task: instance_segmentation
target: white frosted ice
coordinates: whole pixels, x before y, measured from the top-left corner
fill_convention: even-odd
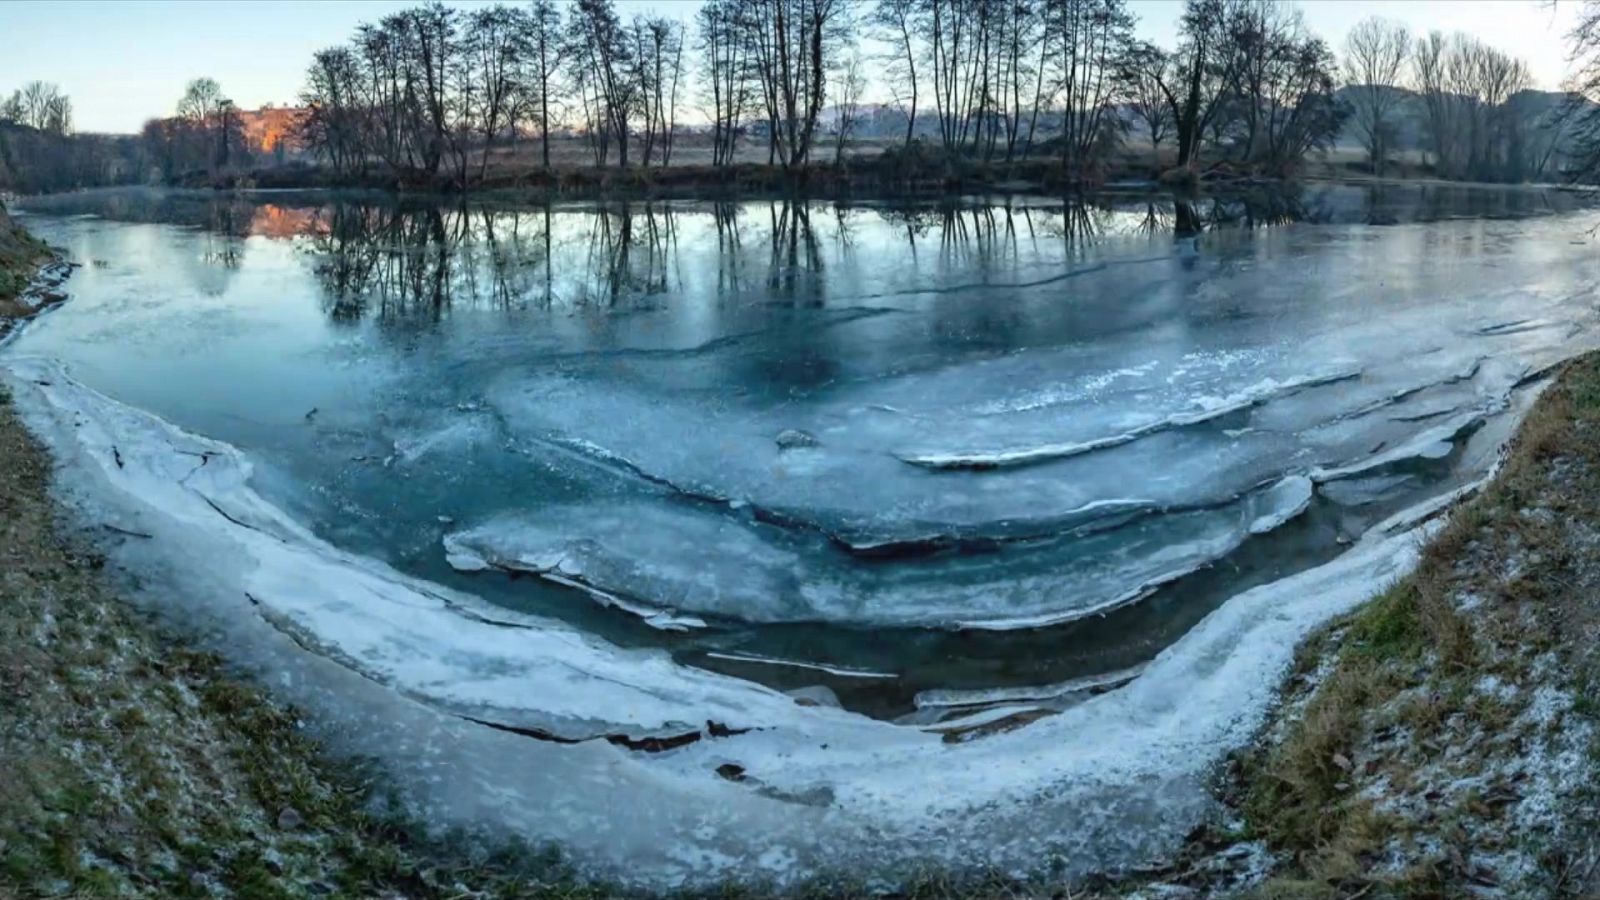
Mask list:
[[[1119,433],[1073,442],[1051,443],[1000,450],[935,451],[897,452],[898,457],[908,463],[934,469],[982,469],[1025,465],[1087,453],[1120,445],[1160,431],[1204,423],[1293,393],[1302,389],[1336,383],[1358,377],[1361,373],[1358,368],[1345,366],[1326,371],[1281,379],[1266,378],[1224,397],[1201,396],[1188,399],[1189,407],[1147,421]],[[1023,405],[1020,410],[1038,409],[1047,404]]]
[[[746,682],[676,666],[662,653],[623,650],[542,619],[505,612],[326,545],[252,492],[247,460],[227,445],[192,436],[86,389],[50,362],[11,359],[5,377],[29,423],[52,445],[83,508],[117,514],[153,536],[126,549],[128,563],[159,566],[175,584],[201,588],[201,603],[254,609],[287,637],[282,652],[329,659],[426,708],[393,712],[415,730],[423,716],[463,717],[570,738],[696,734],[701,738],[668,753],[636,753],[602,743],[560,744],[521,738],[522,752],[509,753],[511,735],[431,725],[433,751],[473,762],[429,768],[406,788],[427,798],[436,814],[561,842],[584,870],[657,886],[738,876],[784,880],[844,866],[860,873],[903,873],[924,862],[969,863],[975,859],[1016,872],[1060,856],[1072,871],[1140,863],[1169,851],[1212,809],[1207,772],[1259,726],[1295,645],[1315,624],[1349,609],[1414,564],[1417,533],[1367,540],[1329,564],[1235,596],[1162,653],[1131,683],[1018,730],[946,745],[938,736],[795,700]],[[409,736],[384,736],[385,718],[373,718],[362,746],[386,747],[403,769]],[[729,763],[748,774],[736,785],[715,774]],[[618,816],[618,805],[660,813]],[[362,703],[380,704],[381,695],[362,689]]]

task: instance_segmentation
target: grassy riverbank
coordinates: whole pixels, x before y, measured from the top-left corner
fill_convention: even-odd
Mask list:
[[[564,876],[550,859],[528,851],[421,841],[409,828],[368,812],[376,787],[357,769],[330,766],[302,733],[296,715],[228,674],[219,660],[161,632],[118,597],[85,536],[66,531],[49,496],[50,460],[16,419],[8,397],[0,390],[0,761],[0,897],[298,897],[577,897],[593,895]]]
[[[1270,728],[1219,780],[1235,820],[1226,832],[1207,830],[1174,867],[1070,897],[1246,895],[1262,898],[1425,897],[1576,897],[1600,895],[1600,502],[1600,355],[1568,365],[1529,414],[1495,482],[1452,516],[1414,575],[1306,643]],[[492,849],[469,839],[439,841],[384,813],[383,782],[364,769],[326,761],[295,714],[145,619],[127,603],[85,534],[64,523],[50,495],[51,463],[0,392],[0,844],[0,897],[609,897],[607,888],[578,884],[552,856],[522,848]],[[934,875],[899,895],[923,898],[1065,896],[1060,886]],[[16,233],[0,211],[0,274],[20,285],[45,257],[43,246]],[[806,889],[814,897],[870,895],[829,882]],[[0,306],[0,327],[28,308]],[[748,886],[724,892],[729,897],[766,895]]]
[[[0,204],[0,321],[12,320],[24,315],[27,311],[17,304],[17,298],[27,286],[38,266],[48,258],[48,249],[22,229],[16,226],[4,207]]]
[[[1481,495],[1458,510],[1425,550],[1419,570],[1353,615],[1324,630],[1302,648],[1276,724],[1259,747],[1241,758],[1233,791],[1251,833],[1279,852],[1280,871],[1257,891],[1260,897],[1587,897],[1600,896],[1600,558],[1600,357],[1592,355],[1570,364],[1532,410],[1509,449],[1503,470]]]

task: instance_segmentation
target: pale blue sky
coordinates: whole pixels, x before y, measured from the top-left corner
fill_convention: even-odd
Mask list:
[[[35,78],[59,83],[72,97],[80,131],[135,131],[150,117],[170,113],[187,80],[202,75],[213,76],[242,107],[293,103],[312,52],[348,38],[356,25],[413,3],[394,0],[190,0],[181,3],[154,0],[0,0],[0,92]],[[1372,13],[1395,19],[1421,32],[1432,28],[1466,30],[1528,61],[1541,87],[1557,88],[1566,70],[1564,34],[1578,12],[1578,0],[1300,0],[1309,23],[1337,49],[1351,25]],[[1145,37],[1170,45],[1181,0],[1130,0]],[[644,9],[690,18],[699,0],[620,0],[624,18]],[[474,6],[473,0],[460,0],[451,5]]]

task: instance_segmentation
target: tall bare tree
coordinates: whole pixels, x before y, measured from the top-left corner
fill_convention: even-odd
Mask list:
[[[846,40],[850,9],[846,0],[747,0],[752,58],[769,124],[769,151],[787,171],[804,165],[811,156],[819,117],[827,96],[828,71],[837,47]]]
[[[1174,125],[1173,110],[1162,90],[1161,84],[1163,77],[1169,77],[1170,57],[1159,48],[1148,43],[1133,49],[1128,58],[1124,82],[1127,92],[1126,102],[1129,108],[1142,125],[1145,133],[1151,143],[1154,167],[1159,169],[1161,161],[1161,144],[1171,133]]]
[[[862,71],[861,58],[859,53],[851,55],[839,71],[834,92],[836,98],[835,147],[834,161],[836,165],[843,161],[845,147],[857,128],[861,114],[861,100],[866,87],[866,80]]]
[[[10,121],[56,135],[66,135],[72,131],[72,105],[70,99],[56,84],[34,80],[25,84],[0,105],[0,121]]]
[[[711,101],[712,149],[713,166],[724,166],[732,163],[737,139],[750,101],[751,88],[750,43],[747,37],[747,23],[739,0],[709,0],[697,12],[698,49],[703,62],[701,73],[703,94]]]
[[[541,165],[547,171],[550,167],[550,135],[553,109],[559,115],[560,104],[558,76],[563,60],[563,47],[560,12],[553,0],[535,0],[525,9],[519,10],[516,22],[518,37],[514,62],[513,85],[507,115],[507,122],[513,144],[518,139],[520,123],[527,122],[537,128],[540,139]]]
[[[525,10],[496,5],[474,10],[468,15],[462,42],[466,83],[462,87],[467,95],[476,99],[476,114],[465,124],[482,136],[479,181],[485,176],[494,142],[507,125],[515,107],[522,61],[528,55],[530,31]]]
[[[1428,134],[1436,171],[1448,177],[1503,178],[1513,174],[1522,124],[1511,100],[1532,83],[1527,64],[1460,32],[1447,38],[1435,31],[1418,43],[1413,59],[1416,80],[1426,111]]]
[[[1081,177],[1102,144],[1115,136],[1107,131],[1118,124],[1112,102],[1121,92],[1121,75],[1127,71],[1126,61],[1135,46],[1132,36],[1133,19],[1122,0],[1051,0],[1045,14],[1047,29],[1055,34],[1054,49],[1059,55],[1059,74],[1062,98],[1061,163]]]
[[[1187,0],[1180,18],[1180,43],[1170,65],[1165,62],[1158,68],[1149,70],[1172,110],[1178,167],[1190,167],[1197,163],[1202,141],[1218,111],[1225,88],[1226,70],[1225,64],[1227,35],[1230,7],[1228,0]]]
[[[880,42],[891,50],[885,55],[884,74],[891,90],[903,107],[906,117],[905,143],[909,144],[914,137],[919,101],[919,87],[917,63],[922,51],[915,38],[919,0],[878,0],[867,20]]]
[[[629,161],[630,122],[640,104],[640,91],[635,69],[632,43],[617,14],[612,0],[577,0],[568,21],[568,57],[586,104],[592,95],[594,125],[604,130],[618,147],[618,168],[626,168]],[[604,162],[605,155],[602,149],[599,161]]]
[[[1343,68],[1345,82],[1349,89],[1354,122],[1363,135],[1374,173],[1381,176],[1394,126],[1393,117],[1402,99],[1398,87],[1410,52],[1411,36],[1406,26],[1377,17],[1368,17],[1352,28],[1346,38]]]

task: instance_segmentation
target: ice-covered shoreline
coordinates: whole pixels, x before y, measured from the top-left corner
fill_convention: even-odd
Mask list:
[[[248,669],[280,672],[278,687],[328,721],[348,752],[378,751],[408,795],[437,822],[476,825],[558,843],[592,874],[653,886],[735,877],[789,881],[839,868],[890,878],[929,863],[1027,872],[1059,858],[1072,870],[1113,869],[1159,858],[1215,808],[1204,782],[1210,767],[1260,727],[1295,644],[1316,625],[1357,605],[1413,564],[1421,533],[1414,529],[1364,541],[1329,564],[1238,595],[1158,656],[1132,683],[1018,730],[951,745],[932,734],[824,707],[803,706],[774,690],[674,665],[662,653],[620,650],[555,623],[506,613],[337,550],[314,537],[250,490],[248,460],[228,446],[190,435],[77,384],[57,363],[8,357],[2,368],[27,423],[52,447],[78,514],[152,537],[127,540],[112,552],[120,564],[176,592],[164,601],[255,645],[226,647]],[[682,737],[689,729],[702,736],[665,753],[644,753],[587,737]],[[464,716],[580,742],[566,745],[482,727]]]

